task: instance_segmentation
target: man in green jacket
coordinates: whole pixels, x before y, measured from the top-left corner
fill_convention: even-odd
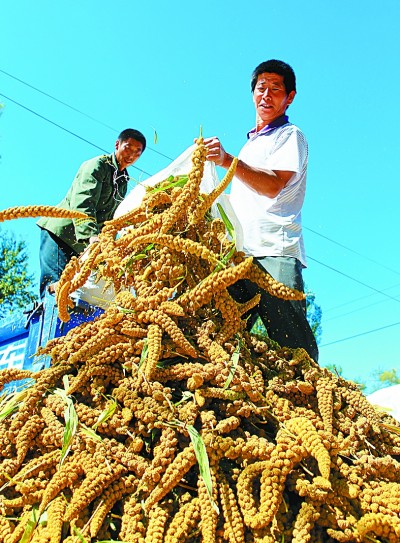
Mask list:
[[[129,128],[121,132],[115,144],[115,153],[108,155],[104,155],[93,158],[85,162],[81,165],[69,190],[65,197],[57,206],[61,208],[77,210],[86,213],[91,220],[44,218],[37,223],[41,229],[40,252],[40,296],[43,300],[47,288],[58,281],[65,266],[72,257],[78,255],[90,244],[98,240],[98,235],[106,221],[112,219],[116,208],[126,195],[129,176],[126,168],[136,162],[146,148],[146,140],[143,134],[137,130]]]

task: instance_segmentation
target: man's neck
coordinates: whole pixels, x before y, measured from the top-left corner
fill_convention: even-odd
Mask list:
[[[288,115],[284,114],[277,117],[268,123],[263,122],[260,118],[257,119],[256,126],[256,132],[260,132],[261,130],[266,129],[278,127],[288,122]]]
[[[123,168],[119,161],[116,153],[114,151],[114,157],[118,172],[119,171],[123,171],[125,168],[124,166]]]
[[[252,138],[266,133],[273,129],[288,123],[289,121],[288,116],[285,114],[276,118],[268,124],[264,124],[264,125],[259,127],[258,125],[247,133],[247,138]]]

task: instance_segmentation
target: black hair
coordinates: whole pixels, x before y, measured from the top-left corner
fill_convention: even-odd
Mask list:
[[[254,70],[252,74],[251,81],[251,90],[253,93],[257,82],[258,76],[263,73],[275,73],[279,75],[283,76],[284,83],[286,92],[288,94],[292,91],[296,91],[296,79],[295,74],[291,66],[284,62],[279,60],[271,59],[272,60],[265,61],[259,64]]]
[[[145,150],[146,146],[146,139],[144,135],[139,131],[135,129],[129,128],[124,130],[119,134],[118,139],[121,143],[131,138],[141,143],[142,143],[142,152]]]

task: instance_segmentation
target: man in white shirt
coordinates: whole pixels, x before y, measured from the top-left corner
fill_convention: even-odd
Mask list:
[[[301,222],[301,210],[305,196],[308,155],[307,141],[299,128],[289,122],[286,111],[296,96],[296,79],[292,68],[284,62],[277,60],[268,60],[257,66],[252,75],[251,86],[256,113],[256,126],[248,134],[248,140],[240,152],[235,176],[232,182],[230,202],[243,228],[244,249],[247,254],[253,256],[255,263],[268,272],[277,280],[296,290],[304,290],[302,271],[306,264]],[[248,323],[249,330],[259,314],[270,337],[282,346],[294,347],[304,347],[314,360],[318,361],[318,349],[314,335],[306,318],[306,301],[283,301],[261,290],[261,302],[251,313]],[[225,151],[217,137],[204,139],[208,150],[207,159],[226,169],[232,164],[233,156]],[[236,301],[246,301],[259,291],[256,285],[248,281],[240,281],[230,289]]]

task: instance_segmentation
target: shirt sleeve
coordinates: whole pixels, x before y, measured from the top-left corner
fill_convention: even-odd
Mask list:
[[[105,166],[103,162],[97,158],[83,163],[79,169],[71,187],[71,197],[70,204],[71,208],[86,213],[91,219],[73,219],[75,231],[75,235],[78,242],[82,242],[99,233],[99,227],[97,221],[97,211],[102,190],[102,185],[105,173],[104,168]]]
[[[290,171],[298,173],[302,172],[307,165],[308,155],[308,149],[307,142],[304,135],[300,130],[297,129],[283,132],[277,140],[275,147],[268,158],[267,165],[268,169],[273,170]]]

